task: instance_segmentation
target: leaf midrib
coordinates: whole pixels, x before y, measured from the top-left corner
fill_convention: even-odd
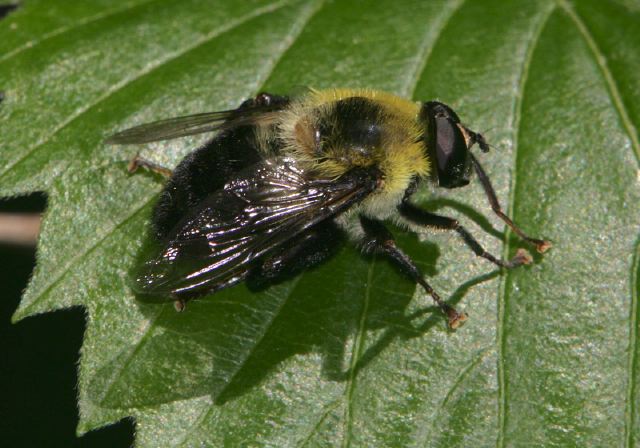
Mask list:
[[[356,366],[362,353],[366,336],[365,327],[370,297],[370,286],[373,279],[372,275],[376,262],[376,257],[372,257],[370,263],[362,313],[354,342],[349,371],[349,375],[345,391],[346,402],[343,426],[343,441],[342,446],[346,448],[351,446],[353,409],[354,405],[353,400],[356,383]],[[443,32],[457,11],[462,7],[466,0],[460,0],[456,3],[450,2],[451,7],[445,12],[435,26],[435,37],[429,46],[428,43],[431,38],[432,32],[428,31],[423,35],[416,62],[410,71],[411,75],[406,78],[405,84],[400,90],[401,94],[407,97],[413,98],[419,81],[426,68],[429,59]]]
[[[508,216],[513,216],[517,176],[517,163],[523,99],[526,85],[534,52],[544,29],[556,7],[554,3],[550,3],[548,10],[540,14],[540,23],[534,27],[526,48],[517,82],[518,86],[512,109],[513,143],[512,171],[509,192],[509,197],[506,211]],[[497,367],[498,387],[497,394],[498,416],[498,433],[496,439],[496,446],[500,448],[504,447],[505,441],[507,398],[507,386],[505,374],[504,356],[506,348],[506,334],[505,329],[507,293],[507,276],[501,275],[498,292],[498,310],[496,334],[497,340]],[[503,245],[502,258],[508,260],[511,250],[510,243],[511,229],[506,226]]]

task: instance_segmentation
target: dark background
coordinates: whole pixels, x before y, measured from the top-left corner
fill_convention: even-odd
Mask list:
[[[133,444],[134,424],[131,419],[122,420],[116,424],[89,433],[80,438],[76,438],[75,432],[78,421],[78,412],[76,402],[77,366],[85,326],[83,309],[77,308],[29,317],[15,324],[11,324],[11,317],[17,307],[35,264],[35,247],[13,246],[0,243],[0,284],[2,288],[0,318],[0,444],[9,447],[69,447],[76,446],[99,447],[128,447]],[[46,195],[35,194],[30,196],[0,201],[0,212],[42,212],[46,206]]]

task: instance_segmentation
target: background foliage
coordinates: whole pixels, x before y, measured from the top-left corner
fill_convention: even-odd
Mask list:
[[[640,121],[640,4],[636,1],[448,1],[444,2],[248,1],[95,1],[49,2],[31,0],[0,23],[0,89],[6,93],[0,108],[0,195],[8,196],[46,190],[49,200],[38,248],[38,264],[14,318],[80,305],[86,309],[87,326],[79,367],[79,434],[129,415],[136,417],[137,446],[197,445],[342,446],[633,446],[638,443],[638,232],[640,187],[638,125]],[[372,87],[419,99],[439,99],[452,105],[472,128],[483,130],[497,149],[481,157],[509,211],[530,233],[553,239],[555,248],[532,267],[498,274],[449,234],[411,236],[398,231],[399,243],[418,261],[437,289],[470,314],[471,320],[462,330],[452,334],[426,297],[384,260],[366,259],[349,247],[324,266],[254,295],[241,286],[190,306],[180,315],[167,306],[137,304],[124,283],[141,244],[149,212],[162,183],[154,175],[127,175],[126,165],[136,148],[104,146],[103,137],[118,129],[158,118],[232,107],[260,90],[286,92],[302,85]],[[423,192],[421,203],[464,220],[487,248],[508,257],[519,245],[490,214],[479,184],[454,193]],[[202,138],[150,145],[143,155],[173,167]]]

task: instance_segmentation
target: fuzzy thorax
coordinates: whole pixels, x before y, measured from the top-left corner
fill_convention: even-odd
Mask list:
[[[292,157],[315,176],[325,178],[337,178],[352,168],[375,166],[383,173],[381,187],[362,203],[362,212],[372,216],[385,215],[396,207],[414,177],[420,177],[429,175],[429,163],[421,136],[423,131],[418,121],[419,105],[388,93],[365,89],[330,89],[326,90],[313,90],[293,102],[282,114],[277,126],[279,137],[284,144],[281,152]]]

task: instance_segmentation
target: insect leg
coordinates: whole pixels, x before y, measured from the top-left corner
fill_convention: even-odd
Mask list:
[[[290,98],[286,96],[277,95],[265,92],[261,92],[254,97],[244,101],[238,108],[237,110],[259,109],[262,110],[278,110],[289,104]]]
[[[508,216],[504,214],[498,200],[495,192],[487,175],[479,162],[472,153],[469,153],[474,168],[476,172],[494,213],[499,217],[522,239],[536,246],[536,248],[539,253],[543,253],[552,247],[551,242],[544,240],[532,238],[526,235]]]
[[[467,246],[477,255],[490,261],[500,267],[511,269],[522,265],[531,263],[531,256],[525,249],[519,249],[516,254],[511,260],[507,261],[498,258],[486,251],[468,231],[455,219],[431,213],[421,209],[407,202],[403,202],[399,207],[399,211],[402,216],[413,223],[424,226],[440,229],[456,231],[462,238]]]
[[[153,162],[143,158],[137,154],[129,163],[128,168],[129,173],[134,173],[138,168],[143,167],[148,169],[154,172],[159,174],[168,179],[173,175],[172,170],[169,169]]]
[[[467,317],[466,313],[460,313],[453,307],[445,302],[424,279],[422,274],[419,269],[411,259],[402,250],[398,248],[392,235],[381,222],[360,215],[360,221],[365,234],[362,242],[365,252],[383,254],[390,257],[400,266],[402,270],[424,289],[432,298],[437,305],[448,318],[448,323],[450,328],[455,329],[459,327],[466,321]]]
[[[311,228],[290,242],[278,252],[270,256],[263,261],[260,267],[259,275],[265,278],[272,279],[280,276],[283,274],[294,274],[301,270],[310,268],[319,264],[330,256],[340,244],[340,238],[335,238],[340,229],[331,221],[327,221],[319,224]]]
[[[275,107],[282,106],[288,104],[290,100],[288,96],[276,95],[265,92],[262,92],[257,95],[254,100],[257,105],[262,106],[268,106]]]

